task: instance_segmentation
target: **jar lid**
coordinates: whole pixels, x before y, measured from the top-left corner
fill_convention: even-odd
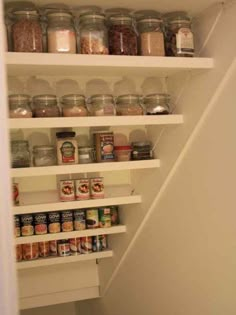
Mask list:
[[[61,97],[61,100],[63,104],[67,105],[74,104],[74,105],[81,104],[81,103],[85,104],[85,96],[80,94],[67,94],[69,95],[65,95]]]
[[[55,147],[54,146],[46,145],[40,145],[38,146],[33,146],[33,150],[36,151],[54,151],[55,149]]]
[[[113,8],[107,9],[105,10],[105,14],[108,16],[112,16],[118,14],[128,14],[132,11],[129,9],[125,8],[121,8],[117,7],[119,8]]]
[[[125,145],[127,146],[115,146],[114,149],[119,151],[120,150],[131,150],[131,146],[129,145]]]
[[[51,19],[49,18],[59,17],[63,17],[72,18],[72,14],[69,12],[67,12],[64,10],[57,11],[59,10],[56,11],[47,13],[48,18]]]
[[[161,17],[161,13],[157,11],[153,10],[138,10],[133,12],[134,17],[139,20],[140,19],[147,17],[159,18]]]
[[[66,138],[75,137],[76,133],[71,131],[72,132],[57,132],[56,135],[57,138]]]
[[[85,13],[80,16],[80,20],[81,22],[87,19],[96,19],[105,20],[105,15],[101,13],[95,12],[88,12],[86,13]]]
[[[149,17],[147,16],[145,17],[143,17],[137,20],[138,25],[139,24],[146,23],[161,23],[164,21],[160,18],[149,16]]]
[[[25,94],[12,94],[8,96],[9,102],[12,103],[16,103],[29,102],[30,100],[30,96]]]
[[[110,94],[95,94],[97,95],[92,95],[91,98],[91,102],[101,101],[112,100],[113,100],[113,96]]]
[[[35,103],[39,102],[40,104],[40,102],[47,103],[55,103],[57,102],[57,98],[56,95],[47,94],[43,94],[41,95],[37,95],[33,97],[33,102],[37,102]]]
[[[154,101],[159,101],[164,100],[169,101],[171,97],[169,94],[159,93],[153,93],[155,94],[150,94],[145,96],[144,99],[144,103],[148,103],[153,101],[156,102]]]
[[[137,94],[124,94],[126,95],[122,95],[118,96],[117,100],[118,104],[119,102],[128,101],[130,102],[135,101],[139,101],[139,95]]]
[[[132,142],[131,146],[132,144],[133,148],[134,146],[137,147],[151,146],[151,142],[149,141],[145,141],[141,142]]]
[[[39,15],[37,11],[38,10],[28,9],[15,9],[17,10],[13,10],[12,13],[17,16],[20,15],[38,16]]]
[[[132,21],[133,17],[128,14],[115,14],[110,16],[110,20],[111,22],[122,21]]]

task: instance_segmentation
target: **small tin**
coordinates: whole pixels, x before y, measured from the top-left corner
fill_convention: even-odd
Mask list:
[[[97,178],[92,178],[91,177],[90,182],[91,198],[94,199],[99,199],[104,198],[104,186],[103,177],[95,177]]]
[[[93,236],[92,239],[92,251],[94,252],[98,252],[102,251],[102,240],[100,236]]]
[[[114,136],[113,132],[105,131],[98,131],[93,133],[94,145],[94,146],[96,150],[96,161],[100,163],[101,162],[111,162],[115,161],[114,148]]]
[[[60,200],[63,201],[74,201],[75,199],[75,192],[74,181],[72,180],[61,180],[60,183]]]
[[[39,256],[39,248],[38,243],[32,243],[28,244],[24,244],[22,245],[23,257],[24,260],[33,260],[38,258]]]
[[[110,207],[103,207],[98,209],[99,213],[99,226],[102,228],[106,228],[111,227],[111,211]]]
[[[61,240],[59,241],[58,242],[58,255],[61,257],[70,256],[70,247],[69,240]]]
[[[110,206],[111,216],[111,225],[114,226],[119,224],[120,222],[119,217],[118,206]]]
[[[50,253],[49,244],[49,242],[45,241],[47,242],[40,242],[38,243],[39,247],[39,256],[42,257],[48,257]]]
[[[16,245],[16,261],[18,262],[22,261],[23,258],[22,245]]]
[[[67,211],[62,211],[61,214],[61,226],[62,232],[69,232],[73,231],[73,212],[70,210],[65,210]]]
[[[58,254],[57,245],[57,241],[55,240],[51,241],[49,241],[49,250],[50,256],[57,256]]]
[[[72,255],[76,255],[81,254],[81,245],[80,238],[72,238],[74,239],[69,239],[70,247],[71,256]]]
[[[82,237],[81,239],[80,237],[81,245],[81,253],[83,254],[87,254],[92,252],[92,237]]]
[[[14,183],[12,185],[12,193],[13,203],[15,206],[19,205],[19,184],[15,183]]]
[[[34,222],[35,234],[38,235],[47,234],[47,214],[45,213],[36,213],[34,216]]]
[[[75,194],[76,200],[86,200],[90,199],[90,190],[89,179],[85,179],[85,178],[83,179],[79,179],[75,180],[76,193]]]
[[[21,235],[20,221],[20,217],[19,215],[15,215],[14,217],[15,233],[15,237],[20,237]]]
[[[86,225],[87,229],[89,229],[98,228],[99,226],[98,209],[90,209],[86,210]]]
[[[56,212],[57,211],[53,212],[49,212],[48,215],[48,229],[49,233],[59,233],[61,231],[60,216],[60,212]]]
[[[74,229],[77,231],[81,230],[85,230],[86,228],[86,215],[85,210],[75,210],[74,213]]]
[[[33,217],[33,215],[29,214],[24,214],[22,215],[21,216],[21,235],[24,236],[30,236],[34,234]]]

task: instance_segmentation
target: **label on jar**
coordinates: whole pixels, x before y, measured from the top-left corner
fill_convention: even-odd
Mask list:
[[[74,181],[68,180],[61,180],[60,183],[60,200],[63,201],[74,201],[75,199]]]
[[[68,232],[73,231],[73,212],[69,210],[67,211],[65,211],[61,212],[61,222],[62,232]]]
[[[48,217],[48,223],[49,223],[48,227],[49,233],[59,233],[61,231],[60,222],[60,213],[58,212],[49,212]]]
[[[34,219],[35,233],[37,235],[47,234],[47,215],[43,213],[38,213],[34,215]]]
[[[109,207],[105,207],[103,208],[99,208],[99,225],[102,229],[103,228],[111,227],[111,209]]]
[[[86,200],[90,198],[89,180],[90,179],[79,179],[75,181],[76,191],[76,200]]]
[[[91,198],[93,199],[97,199],[104,198],[104,189],[103,178],[101,177],[97,177],[99,178],[91,178],[90,180],[91,194]]]
[[[180,28],[177,34],[176,35],[176,41],[177,53],[180,54],[182,53],[192,55],[194,54],[194,47],[193,34],[189,28]]]
[[[21,236],[20,221],[20,216],[16,215],[14,217],[15,231],[15,237],[19,237]]]
[[[31,214],[24,214],[26,215],[21,215],[21,232],[22,236],[30,236],[34,234],[33,217]]]
[[[86,215],[84,210],[75,210],[74,213],[74,229],[78,231],[81,230],[85,230],[86,228]]]
[[[76,162],[75,149],[75,147],[71,141],[67,141],[63,142],[60,148],[62,163],[65,164],[72,164]]]
[[[98,228],[99,226],[98,209],[88,209],[86,212],[86,225],[88,229]]]

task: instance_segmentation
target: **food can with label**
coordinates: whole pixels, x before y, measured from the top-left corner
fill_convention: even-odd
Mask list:
[[[89,229],[98,228],[99,226],[98,209],[87,209],[86,212],[86,225],[87,229]]]
[[[102,228],[106,228],[111,227],[111,211],[110,207],[103,207],[98,209],[99,213],[99,226]]]
[[[24,214],[22,215],[21,216],[21,235],[24,236],[30,236],[34,234],[33,217],[33,215],[31,214]]]
[[[67,211],[62,211],[61,214],[61,226],[62,232],[69,232],[73,231],[73,212],[70,210],[65,210]]]
[[[35,234],[38,235],[47,234],[47,214],[45,213],[36,213],[34,216],[34,222]]]
[[[51,241],[49,241],[49,246],[50,256],[57,256],[58,254],[57,245],[57,241],[55,240]]]
[[[14,183],[12,185],[12,193],[13,203],[15,206],[19,205],[19,184],[15,183]]]
[[[102,251],[102,238],[101,240],[100,236],[93,236],[92,239],[92,248],[93,252],[98,252]]]
[[[90,199],[90,194],[89,179],[83,178],[84,179],[79,179],[75,180],[76,193],[75,194],[76,200],[86,200]]]
[[[20,221],[20,217],[19,215],[15,215],[14,217],[15,233],[15,237],[20,237],[21,235]]]
[[[108,248],[107,235],[101,235],[99,236],[102,244],[102,250],[106,250]]]
[[[61,240],[59,241],[58,242],[58,255],[61,257],[70,256],[70,247],[69,240]]]
[[[22,245],[23,257],[24,260],[33,260],[38,258],[39,256],[39,248],[38,243],[32,243],[28,244],[24,244]]]
[[[56,212],[57,211],[53,212],[49,212],[48,215],[48,229],[49,233],[59,233],[61,231],[60,216],[60,212]]]
[[[16,261],[18,262],[22,261],[23,258],[22,245],[16,245]]]
[[[115,161],[114,148],[114,136],[113,132],[105,131],[98,131],[93,133],[94,145],[96,152],[96,161],[99,162],[111,162]]]
[[[87,254],[92,252],[92,237],[82,237],[81,239],[80,237],[81,245],[81,253],[83,254]]]
[[[43,242],[39,242],[38,245],[39,243],[39,256],[42,257],[48,257],[50,253],[49,244],[49,242],[47,241]]]
[[[85,210],[82,210],[78,209],[80,210],[75,210],[74,213],[74,229],[77,231],[81,230],[85,230],[86,228],[86,215]]]
[[[75,199],[75,190],[74,181],[72,180],[61,180],[60,183],[60,200],[63,201],[74,201]]]
[[[70,247],[71,256],[72,255],[76,255],[81,254],[81,245],[80,238],[71,238],[73,239],[69,239]]]
[[[103,177],[95,177],[97,178],[92,178],[91,177],[90,182],[91,198],[94,199],[99,199],[104,198],[104,184]]]
[[[120,223],[119,217],[118,206],[110,206],[111,214],[111,224],[112,226],[117,225]]]

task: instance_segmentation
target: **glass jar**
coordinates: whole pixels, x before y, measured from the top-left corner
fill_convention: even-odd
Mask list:
[[[84,164],[93,163],[94,161],[94,149],[91,147],[79,147],[78,150],[79,158],[79,162],[80,164]]]
[[[128,94],[126,95],[122,95],[117,98],[117,115],[125,116],[132,115],[130,116],[137,115],[143,115],[144,113],[139,101],[139,96],[135,94]]]
[[[191,20],[186,14],[182,13],[177,15],[171,14],[166,15],[166,35],[165,33],[166,39],[166,56],[194,57],[194,36],[192,32],[191,25]]]
[[[116,115],[116,112],[114,104],[113,96],[108,94],[99,94],[91,96],[91,114],[94,116],[112,116]]]
[[[78,146],[77,141],[75,138],[76,133],[74,132],[58,132],[56,133],[57,141],[57,156],[58,164],[60,165],[77,164],[79,163],[78,152]]]
[[[48,26],[47,30],[48,46],[48,53],[67,53],[76,54],[76,33],[71,13],[65,12],[52,12],[48,14]]]
[[[71,94],[67,95],[64,95],[61,100],[62,104],[62,115],[65,117],[71,117],[88,116],[88,111],[86,107],[85,101],[85,97],[83,95],[77,94]]]
[[[57,105],[57,99],[55,95],[45,94],[41,95],[38,95],[33,97],[33,108],[34,116],[37,117],[59,117],[60,115],[60,111],[58,106]]]
[[[11,94],[13,95],[9,95],[9,107],[10,109],[9,114],[10,118],[32,118],[32,111],[30,105],[30,97],[29,95],[19,94]]]
[[[132,155],[132,160],[145,160],[152,159],[153,156],[151,146],[151,142],[147,141],[143,141],[145,142],[134,142],[130,145],[132,146],[132,150],[131,157]]]
[[[105,22],[105,15],[98,13],[86,13],[80,16],[80,21],[79,30],[80,44],[80,52],[83,54],[109,54],[108,47],[108,33],[107,28]]]
[[[12,167],[15,168],[20,168],[29,167],[30,165],[30,156],[29,145],[28,141],[20,140],[16,140],[18,141],[11,141],[11,155]]]
[[[138,51],[137,50],[137,35],[135,31],[134,26],[133,20],[131,16],[127,14],[118,14],[110,17],[109,22],[110,20],[109,35],[109,50],[111,55],[137,55]]]
[[[15,10],[13,13],[13,17],[14,21],[11,29],[12,37],[13,51],[18,52],[43,52],[43,35],[41,25],[39,19],[39,15],[36,10]]]
[[[160,18],[148,16],[146,17],[142,17],[137,21],[137,25],[139,33],[139,54],[145,56],[165,56],[164,38],[163,27],[163,22]]]
[[[34,166],[38,167],[43,166],[51,166],[56,165],[56,158],[55,147],[53,146],[45,145],[41,145],[39,146],[34,146],[33,149],[33,160]]]
[[[170,95],[166,94],[150,94],[145,96],[143,101],[147,116],[148,115],[162,115],[169,114],[170,112]]]

